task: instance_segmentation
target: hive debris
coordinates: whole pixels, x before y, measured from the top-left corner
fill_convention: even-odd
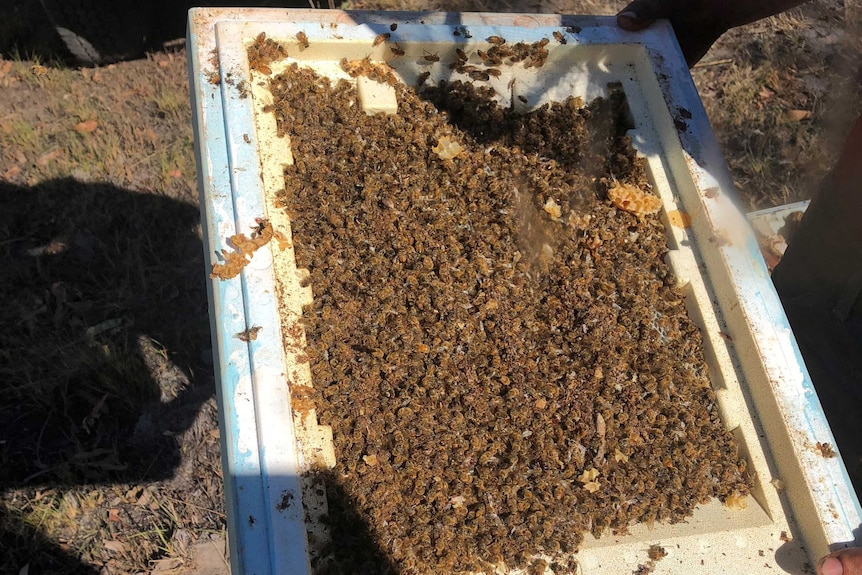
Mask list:
[[[438,144],[432,148],[432,151],[438,155],[442,159],[452,159],[457,156],[462,152],[462,146],[456,141],[448,136],[444,136],[438,139]]]
[[[662,208],[662,203],[659,197],[643,191],[636,186],[629,184],[622,184],[618,182],[608,190],[608,197],[613,204],[618,208],[636,215],[640,217],[657,213]]]
[[[228,238],[228,243],[237,249],[232,252],[225,249],[221,249],[221,256],[225,259],[224,263],[213,264],[210,277],[225,280],[236,277],[247,264],[251,261],[251,257],[255,251],[269,242],[273,236],[273,230],[271,225],[267,220],[259,219],[250,237],[240,234],[236,234]]]

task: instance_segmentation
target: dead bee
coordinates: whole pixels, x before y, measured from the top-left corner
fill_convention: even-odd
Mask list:
[[[558,31],[554,31],[553,34],[554,38],[557,42],[561,44],[566,44],[568,40],[564,37],[562,33]]]
[[[405,54],[405,50],[397,44],[390,46],[390,49],[392,53],[396,56],[404,56]]]
[[[300,45],[301,49],[307,49],[310,45],[307,36],[304,31],[300,31],[296,33],[296,38]]]
[[[243,139],[245,143],[250,144],[251,142],[250,138],[247,132],[243,134]]]
[[[391,24],[390,25],[390,29],[391,31],[395,31],[397,28],[397,23],[393,23]]]
[[[259,237],[264,232],[266,228],[269,223],[267,219],[258,217],[259,218],[255,218],[255,224],[257,225],[251,227],[252,231],[252,238]]]
[[[439,56],[435,53],[428,53],[426,50],[426,54],[423,57],[424,60],[428,62],[433,63],[437,62],[440,60]]]
[[[495,45],[501,45],[506,43],[505,39],[499,36],[495,36],[494,35],[490,36],[486,39],[488,43]]]
[[[472,38],[472,36],[467,29],[463,26],[457,26],[453,32],[453,35],[458,36],[462,36],[466,38]]]
[[[417,79],[417,86],[422,86],[427,80],[430,76],[430,73],[431,72],[427,71],[420,74]]]
[[[239,341],[247,342],[256,340],[259,333],[263,327],[255,325],[234,335]]]
[[[475,70],[471,72],[470,71],[469,75],[473,80],[478,81],[487,81],[490,79],[490,75],[487,72],[479,70]]]
[[[514,54],[514,50],[505,44],[501,46],[492,46],[489,51],[489,57],[495,57],[504,58],[510,56]]]
[[[391,33],[384,33],[377,35],[374,40],[372,46],[375,47],[386,41],[391,37]]]
[[[493,68],[489,68],[485,71],[491,76],[496,77],[500,77],[502,73],[499,69]]]
[[[468,56],[466,54],[462,49],[458,48],[455,50],[457,57],[461,62],[465,62],[468,60]]]

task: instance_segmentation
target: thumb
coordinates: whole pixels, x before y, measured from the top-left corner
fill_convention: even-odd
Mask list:
[[[862,574],[862,548],[855,547],[840,550],[832,553],[821,559],[817,565],[817,571],[818,575],[858,575]]]
[[[619,12],[616,17],[618,26],[623,29],[629,31],[639,31],[647,27],[659,18],[667,18],[671,16],[670,2],[658,0],[634,0]]]

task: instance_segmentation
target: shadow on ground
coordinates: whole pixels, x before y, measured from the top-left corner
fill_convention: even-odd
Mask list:
[[[328,7],[330,0],[156,0],[148,2],[129,0],[127,8],[119,8],[115,0],[76,0],[81,10],[90,11],[107,24],[113,22],[117,24],[107,31],[104,26],[94,26],[90,18],[85,17],[79,23],[67,22],[73,33],[88,42],[100,53],[110,53],[110,48],[104,42],[114,46],[134,30],[146,34],[146,42],[140,46],[140,56],[144,50],[157,51],[182,42],[186,32],[187,13],[190,8],[200,6],[217,6],[232,7],[239,6],[301,8],[308,8],[312,6]],[[8,59],[21,58],[35,60],[52,65],[63,65],[76,63],[58,34],[40,0],[19,0],[0,4],[0,58]],[[134,48],[128,48],[128,55],[112,59],[128,59],[133,56]],[[145,24],[138,21],[137,13],[145,15]],[[332,0],[333,5],[340,5],[342,0]]]
[[[213,395],[206,296],[197,207],[168,197],[134,192],[108,184],[89,183],[63,178],[24,188],[0,181],[0,361],[0,492],[8,502],[16,490],[68,488],[85,485],[136,484],[177,478],[185,448],[177,438],[194,424],[204,403]],[[37,572],[61,572],[51,549],[46,553],[37,528],[12,515],[18,512],[5,505],[0,507],[0,547],[22,554],[39,549],[38,557],[19,557]],[[7,557],[0,561],[0,571],[14,566]]]

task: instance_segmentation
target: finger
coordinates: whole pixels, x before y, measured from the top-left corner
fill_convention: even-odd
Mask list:
[[[843,575],[843,567],[839,559],[835,557],[826,556],[820,561],[817,568],[818,575]]]
[[[636,0],[630,3],[617,14],[617,22],[620,28],[629,31],[638,31],[647,27],[659,18],[669,18],[671,15],[671,2],[659,0]]]
[[[817,568],[818,575],[862,575],[862,548],[849,548],[834,552],[821,559],[818,563]]]

